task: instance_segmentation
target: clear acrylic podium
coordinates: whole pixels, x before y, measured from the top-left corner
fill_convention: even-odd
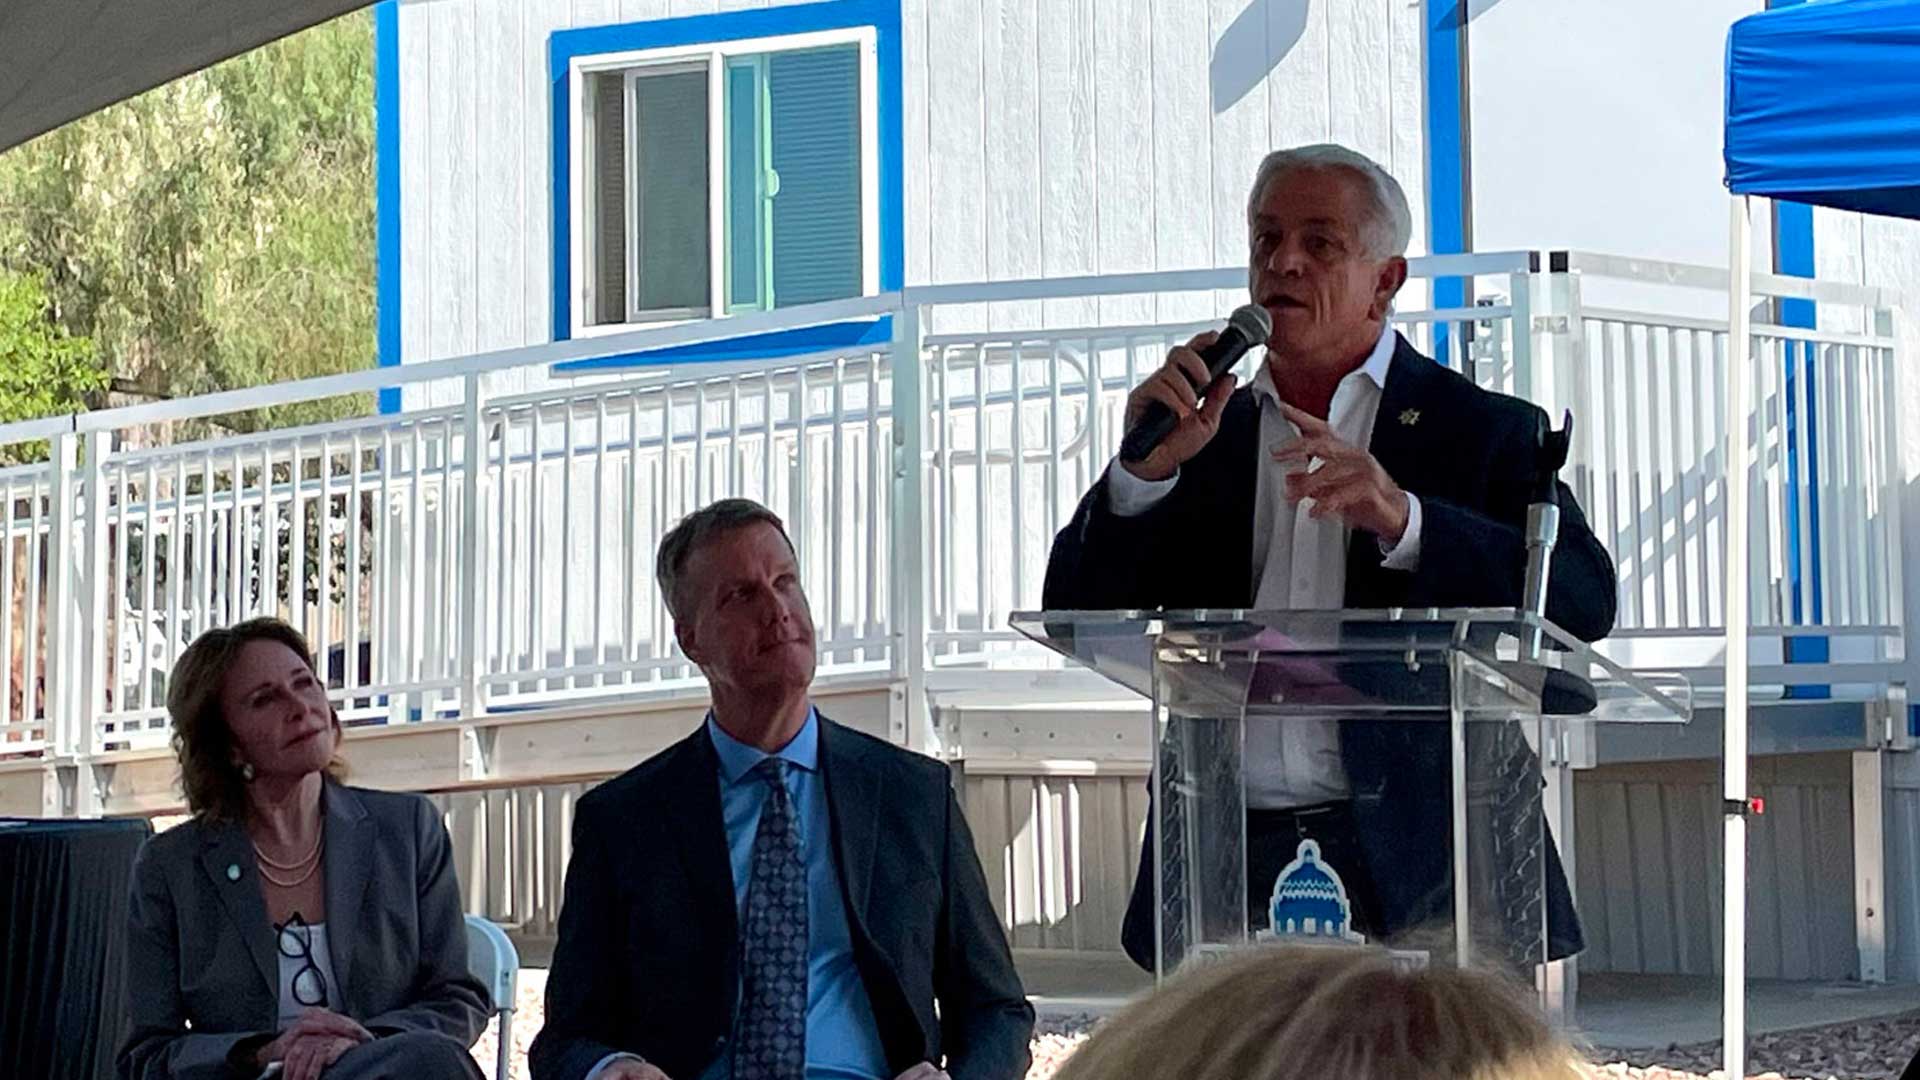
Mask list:
[[[1359,831],[1394,829],[1395,859],[1370,871],[1378,891],[1396,895],[1403,924],[1369,937],[1412,962],[1501,966],[1531,981],[1534,966],[1547,961],[1547,832],[1540,747],[1564,747],[1568,721],[1674,724],[1691,718],[1691,690],[1683,678],[1625,671],[1540,617],[1513,609],[1329,611],[1038,612],[1013,615],[1016,630],[1150,700],[1153,754],[1151,786],[1156,943],[1160,974],[1275,931],[1315,939],[1357,941],[1338,873],[1323,874],[1308,843],[1275,882],[1255,882],[1258,905],[1249,896],[1244,758],[1247,735],[1256,725],[1336,722],[1356,815],[1375,814]]]

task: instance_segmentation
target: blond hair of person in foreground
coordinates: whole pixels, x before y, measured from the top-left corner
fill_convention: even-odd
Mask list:
[[[1148,1077],[1204,1080],[1576,1080],[1580,1075],[1573,1049],[1551,1029],[1518,987],[1501,976],[1454,968],[1398,969],[1384,950],[1352,946],[1274,945],[1253,947],[1224,960],[1181,975],[1104,1023],[1068,1060],[1056,1080],[1116,1080]]]

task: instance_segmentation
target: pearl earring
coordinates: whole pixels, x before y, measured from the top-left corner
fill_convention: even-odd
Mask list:
[[[246,782],[251,782],[254,778],[255,774],[253,766],[249,763],[242,763],[239,770],[241,778]]]

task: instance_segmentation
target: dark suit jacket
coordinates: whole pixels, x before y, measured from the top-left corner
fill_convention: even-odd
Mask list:
[[[153,838],[142,847],[134,868],[128,958],[131,1031],[118,1056],[119,1075],[130,1080],[231,1080],[226,1057],[238,1041],[275,1030],[278,1016],[278,955],[251,844],[240,825],[192,820]],[[344,1011],[378,1036],[417,1031],[439,1032],[471,1045],[486,1025],[488,992],[468,972],[465,929],[447,833],[432,805],[421,796],[346,787],[328,780],[321,799],[325,824],[326,926]]]
[[[1345,604],[1354,608],[1516,606],[1521,602],[1525,562],[1524,527],[1531,491],[1534,438],[1542,411],[1527,402],[1480,389],[1398,338],[1368,449],[1400,486],[1422,500],[1421,564],[1413,573],[1385,569],[1376,537],[1356,531],[1348,548]],[[1105,475],[1094,484],[1054,543],[1043,590],[1043,605],[1054,610],[1245,608],[1254,602],[1257,584],[1251,576],[1260,405],[1244,387],[1230,398],[1216,436],[1183,467],[1174,491],[1142,516],[1124,519],[1110,512]],[[1449,901],[1448,756],[1444,733],[1373,721],[1342,724],[1342,754],[1355,794],[1355,821],[1391,934],[1446,912]],[[1597,640],[1610,632],[1615,615],[1615,568],[1565,484],[1559,485],[1561,523],[1550,576],[1547,617],[1583,640]],[[1551,955],[1572,955],[1584,945],[1557,854],[1549,844],[1547,912]]]
[[[546,1024],[528,1053],[534,1080],[580,1080],[604,1056],[617,1050],[638,1054],[676,1080],[694,1080],[724,1050],[733,1030],[741,959],[734,887],[723,822],[716,754],[704,725],[687,738],[580,799],[575,813],[573,849],[548,987]],[[1015,1080],[1026,1072],[1033,1019],[945,765],[820,718],[820,747],[837,867],[852,931],[855,959],[878,1021],[889,1066],[896,1074],[922,1061],[941,1062],[956,1080]]]

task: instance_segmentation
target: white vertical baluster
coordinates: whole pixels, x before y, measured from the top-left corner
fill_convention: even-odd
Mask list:
[[[530,602],[528,624],[529,659],[533,670],[544,672],[550,667],[549,654],[544,637],[544,628],[547,593],[545,567],[546,557],[543,526],[548,519],[545,504],[545,466],[542,431],[546,417],[544,407],[537,404],[530,408],[532,446],[530,462],[531,478],[530,512],[526,515],[530,549],[529,568]],[[552,683],[543,675],[532,683],[533,692],[545,692]]]
[[[195,567],[196,583],[199,595],[194,630],[196,636],[213,627],[218,620],[214,613],[214,590],[218,575],[215,565],[217,511],[214,504],[214,470],[211,452],[206,452],[201,460],[201,528],[196,538],[198,555]]]
[[[149,456],[143,476],[141,492],[144,505],[142,524],[141,607],[139,618],[142,653],[137,663],[140,684],[137,699],[142,712],[155,707],[150,666],[155,653],[153,636],[156,632],[155,605],[155,565],[158,559],[157,526],[158,517],[157,478],[157,460]]]
[[[274,454],[272,443],[262,443],[260,457],[260,553],[258,557],[259,584],[254,610],[255,614],[279,616],[278,563],[278,512],[274,498],[273,468]]]
[[[628,570],[625,590],[626,608],[626,645],[624,655],[629,668],[622,681],[629,685],[639,681],[639,663],[645,659],[640,647],[640,612],[643,596],[651,594],[649,562],[638,524],[642,507],[643,471],[640,436],[640,399],[638,389],[628,392],[628,429],[627,451],[629,492],[623,522],[625,550],[628,554]]]
[[[592,649],[591,666],[598,667],[607,662],[606,637],[604,626],[604,554],[607,544],[607,504],[605,499],[608,443],[608,419],[605,395],[596,395],[594,485],[592,512],[594,527],[594,548],[591,561],[591,583],[593,629],[589,637]],[[606,686],[608,680],[603,672],[592,677],[591,686]]]
[[[402,642],[405,651],[401,679],[416,683],[426,678],[424,648],[426,613],[427,565],[425,493],[425,439],[422,421],[417,420],[410,425],[406,535],[408,543],[408,572],[403,595]],[[416,691],[408,695],[421,719],[429,718],[425,691]]]
[[[947,345],[934,346],[932,370],[938,381],[938,425],[932,429],[938,441],[937,455],[939,483],[936,489],[939,504],[933,520],[938,546],[937,572],[939,576],[940,601],[938,627],[946,639],[938,655],[951,655],[954,651],[954,634],[958,629],[956,610],[957,554],[955,540],[959,524],[959,516],[955,506],[957,483],[954,473],[952,446],[956,424],[951,397],[952,366]],[[912,421],[900,413],[897,390],[894,409],[896,425]],[[900,378],[896,372],[895,381],[897,387]]]
[[[332,669],[331,655],[334,615],[331,597],[332,573],[332,528],[335,521],[332,498],[333,462],[334,447],[331,437],[322,435],[318,463],[319,494],[316,504],[316,530],[317,536],[315,562],[317,579],[314,630],[323,686],[331,686],[335,673]]]
[[[842,591],[845,573],[842,542],[848,520],[844,479],[844,435],[846,420],[844,391],[845,377],[845,357],[835,357],[832,369],[832,421],[829,429],[828,498],[822,509],[827,543],[826,585],[828,592],[828,641],[833,644],[845,636],[846,618],[844,614]],[[835,661],[845,659],[845,653],[830,647],[828,655]]]
[[[364,675],[359,666],[359,643],[366,631],[360,606],[361,570],[361,521],[364,503],[363,482],[364,460],[360,434],[356,429],[351,438],[348,480],[345,549],[346,555],[347,585],[342,622],[343,656],[344,665],[343,686],[357,689]]]
[[[27,485],[29,500],[26,540],[27,551],[26,574],[26,604],[23,622],[21,691],[22,695],[22,721],[31,724],[40,721],[40,698],[36,676],[41,651],[39,617],[42,598],[42,532],[50,523],[50,514],[57,511],[40,477],[29,474]],[[41,728],[44,738],[52,735],[50,729],[58,718],[50,712]],[[125,703],[116,698],[116,710],[125,710]]]
[[[19,716],[12,713],[13,631],[14,618],[13,572],[16,545],[14,525],[17,491],[11,480],[0,480],[0,726],[26,722],[31,710],[23,708]],[[20,733],[26,738],[31,733],[22,728]]]
[[[1025,602],[1026,520],[1026,486],[1024,439],[1024,342],[1016,336],[1011,342],[1010,371],[1009,449],[1010,453],[1009,487],[1011,496],[1011,532],[1008,556],[1010,567],[1010,593],[1005,611],[1009,611]],[[994,624],[999,627],[1004,621],[1004,613],[996,603]]]
[[[306,595],[306,520],[303,478],[304,467],[303,440],[296,439],[291,445],[290,463],[290,527],[288,551],[288,582],[287,607],[291,624],[304,633],[310,633]],[[316,519],[321,525],[322,551],[324,556],[324,527],[326,518],[323,510]],[[325,644],[323,639],[317,645],[324,658]],[[321,455],[324,459],[324,438]]]
[[[114,539],[113,571],[105,595],[107,599],[110,624],[115,629],[110,663],[113,713],[129,713],[138,708],[142,695],[137,686],[132,686],[122,663],[127,654],[127,636],[132,629],[127,622],[127,614],[132,605],[127,595],[130,572],[130,501],[129,486],[130,462],[123,460],[113,464],[116,499],[111,517]],[[29,650],[38,639],[34,634],[28,634]],[[35,573],[38,561],[30,564],[29,574]],[[25,685],[30,689],[35,685],[30,678]]]
[[[866,497],[859,507],[865,521],[865,541],[864,616],[860,636],[870,641],[878,638],[883,632],[885,613],[881,568],[887,558],[883,549],[881,524],[887,511],[885,493],[889,487],[886,477],[887,446],[883,445],[880,427],[881,395],[879,376],[882,359],[876,353],[865,357],[867,418],[866,441]],[[863,663],[877,657],[879,649],[862,648],[857,659]]]
[[[975,652],[984,649],[984,639],[990,627],[991,598],[991,577],[990,538],[988,533],[990,484],[989,477],[988,371],[985,344],[974,345],[975,436],[974,445],[976,465],[975,486],[976,603],[978,613]]]

